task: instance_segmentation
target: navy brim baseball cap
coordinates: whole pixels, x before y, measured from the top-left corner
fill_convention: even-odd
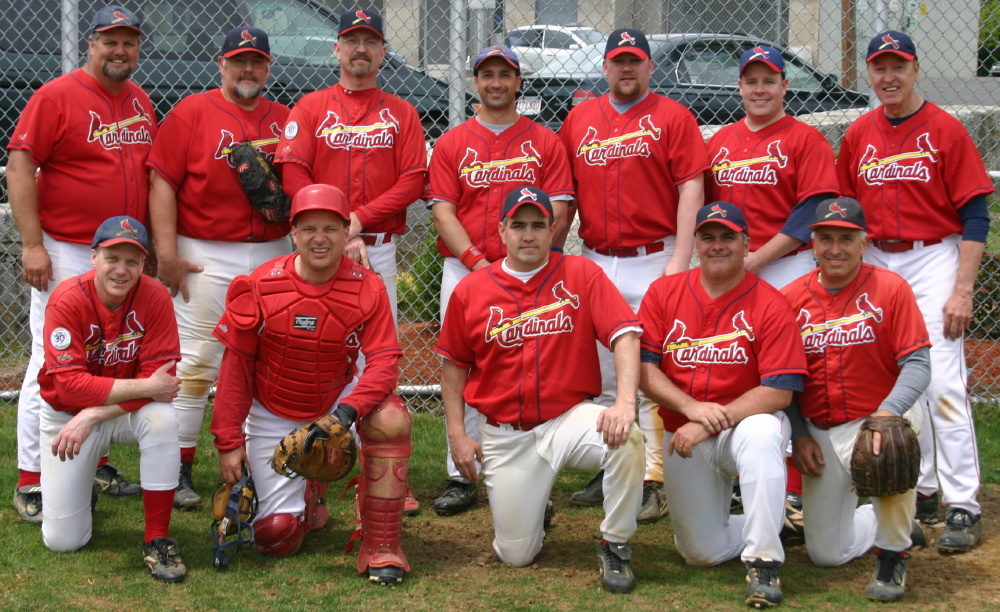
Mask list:
[[[520,66],[517,56],[513,50],[503,45],[494,45],[485,48],[478,52],[473,61],[473,74],[477,73],[480,66],[483,62],[491,58],[498,58],[503,60],[519,72]]]
[[[129,10],[118,5],[109,5],[98,10],[95,14],[92,20],[92,32],[102,32],[116,28],[122,27],[130,29],[141,35],[145,33],[141,29],[141,20],[136,14]]]
[[[718,223],[728,228],[748,235],[748,226],[744,215],[740,209],[734,204],[726,201],[716,201],[702,207],[697,213],[695,231],[698,231],[701,227],[710,223]]]
[[[889,30],[879,34],[872,38],[869,44],[866,58],[866,62],[871,62],[874,58],[887,53],[892,53],[900,56],[908,61],[917,59],[916,49],[912,40],[907,34],[893,30]]]
[[[91,245],[92,248],[109,247],[117,244],[130,243],[139,247],[143,252],[148,254],[148,234],[144,225],[134,218],[127,216],[115,216],[104,221],[97,230]]]
[[[338,35],[342,36],[347,33],[359,29],[367,29],[375,33],[384,41],[385,39],[381,15],[373,11],[360,9],[345,11],[341,16]]]
[[[223,57],[228,58],[244,52],[256,52],[271,60],[268,35],[264,31],[258,28],[247,26],[243,26],[230,30],[227,34],[221,52]]]
[[[508,194],[505,200],[502,210],[502,218],[511,218],[523,205],[533,205],[539,208],[545,217],[551,217],[554,215],[550,200],[547,194],[539,189],[530,186],[512,190]]]
[[[605,59],[611,59],[619,55],[630,53],[641,59],[645,59],[650,57],[650,48],[644,33],[637,29],[629,28],[623,28],[614,31],[610,34],[606,44],[605,55]]]
[[[754,62],[758,62],[767,66],[775,72],[784,74],[785,70],[785,63],[781,54],[778,50],[772,47],[764,45],[758,45],[744,52],[740,59],[740,64],[739,73],[741,76],[748,65]]]
[[[808,229],[814,229],[821,226],[832,226],[863,230],[867,229],[864,213],[861,205],[856,199],[849,197],[842,197],[822,200],[816,209],[814,223],[810,225]]]

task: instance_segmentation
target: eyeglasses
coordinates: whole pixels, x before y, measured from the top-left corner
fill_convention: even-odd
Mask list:
[[[349,49],[354,49],[361,45],[362,45],[368,50],[374,50],[384,45],[383,41],[375,39],[367,39],[363,41],[353,38],[343,39],[339,39],[339,43],[343,46]]]
[[[261,56],[248,58],[246,57],[237,56],[230,58],[226,58],[227,62],[232,64],[235,68],[243,69],[250,65],[254,69],[260,69],[268,66],[271,64],[270,60]]]

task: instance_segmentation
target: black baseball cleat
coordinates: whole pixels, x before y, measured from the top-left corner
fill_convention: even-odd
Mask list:
[[[633,590],[635,585],[635,578],[630,566],[632,552],[626,543],[616,543],[604,542],[598,549],[598,558],[603,587],[609,591],[616,593],[627,593]]]
[[[916,520],[928,525],[934,525],[940,523],[939,514],[939,497],[936,491],[933,494],[926,496],[918,492],[916,496]]]
[[[434,503],[435,511],[442,516],[450,516],[464,511],[475,505],[478,501],[478,489],[476,483],[463,483],[459,481],[451,480],[442,495],[437,498]]]
[[[570,503],[577,505],[588,506],[594,506],[602,504],[604,499],[603,486],[604,471],[602,469],[592,478],[584,488],[573,493],[570,497]]]
[[[876,562],[873,574],[866,588],[866,598],[877,601],[897,601],[903,598],[905,593],[906,561],[908,555],[903,552],[883,550],[877,550]]]
[[[783,598],[779,576],[779,562],[763,559],[756,559],[745,563],[747,588],[745,603],[756,608],[772,607],[780,604]]]
[[[978,543],[982,534],[981,514],[973,515],[970,511],[960,508],[952,507],[945,513],[945,528],[941,534],[938,541],[939,552],[950,554],[959,554],[967,552]]]
[[[144,561],[153,577],[164,582],[174,583],[183,581],[187,573],[187,569],[180,557],[178,545],[173,538],[159,537],[150,542],[143,545]]]
[[[384,567],[368,567],[368,573],[369,581],[380,586],[384,586],[402,583],[404,576],[404,569],[394,566],[386,566]]]
[[[555,509],[554,505],[551,500],[551,499],[547,500],[543,516],[543,528],[547,530],[550,528],[552,520],[555,514]]]
[[[191,462],[182,462],[180,463],[178,488],[175,490],[173,508],[181,510],[194,510],[200,508],[203,499],[198,495],[194,489],[192,476],[193,466]]]
[[[42,525],[42,496],[40,483],[33,485],[25,485],[20,487],[15,490],[13,498],[13,506],[22,520],[29,523],[38,525]]]
[[[105,464],[97,468],[94,480],[101,493],[111,496],[118,497],[134,496],[142,492],[141,485],[130,482],[123,477],[121,471],[111,464],[106,462]]]

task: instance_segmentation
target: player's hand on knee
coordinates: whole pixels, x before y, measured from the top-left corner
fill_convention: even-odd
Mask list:
[[[172,297],[176,297],[177,293],[180,292],[184,301],[189,302],[189,292],[186,283],[186,274],[191,273],[200,273],[204,270],[203,266],[194,263],[180,257],[174,257],[168,258],[158,257],[157,270],[158,277],[167,287],[170,291]]]
[[[624,444],[628,438],[631,426],[635,420],[635,410],[632,406],[616,404],[600,412],[598,416],[596,430],[603,435],[603,441],[610,448],[615,449]]]
[[[956,291],[949,299],[946,303],[943,309],[944,318],[943,321],[943,332],[946,338],[953,339],[957,339],[961,338],[964,332],[969,326],[971,318],[973,304],[971,294]]]
[[[176,362],[171,360],[161,365],[147,380],[148,397],[158,402],[172,402],[179,392],[181,379],[169,372],[176,366]]]
[[[797,439],[793,442],[793,451],[792,456],[793,462],[800,473],[813,477],[820,477],[822,474],[822,469],[825,464],[822,451],[817,442],[810,436],[804,436]]]
[[[699,423],[711,433],[716,433],[734,426],[735,420],[727,406],[711,402],[701,402],[693,401],[679,407],[681,411],[688,420]]]
[[[51,260],[44,246],[40,245],[24,248],[22,252],[22,261],[23,277],[28,284],[38,290],[43,291],[47,291],[49,287],[47,282],[55,280],[52,268]]]
[[[683,458],[688,458],[692,457],[693,447],[706,439],[710,436],[710,432],[702,425],[696,422],[689,422],[679,428],[671,438],[667,451],[669,456],[675,452]]]
[[[245,446],[241,446],[231,451],[219,454],[219,465],[220,475],[226,483],[234,485],[242,478],[242,466],[245,461],[249,464],[246,453]]]
[[[67,422],[55,437],[51,446],[52,454],[59,457],[61,461],[71,460],[80,453],[83,444],[89,436],[93,425],[88,416],[87,410],[84,409]]]

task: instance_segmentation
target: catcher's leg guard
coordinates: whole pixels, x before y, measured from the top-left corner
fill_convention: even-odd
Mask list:
[[[309,530],[308,523],[293,514],[279,513],[256,519],[253,524],[255,541],[260,553],[279,558],[293,555],[298,552],[306,534]]]
[[[357,564],[358,572],[367,572],[369,568],[398,567],[409,572],[409,564],[401,548],[401,533],[408,472],[408,460],[411,450],[411,425],[408,411],[400,396],[390,395],[385,401],[360,421],[358,430],[361,438],[361,472],[358,505],[362,526],[361,530],[362,544]]]
[[[304,495],[306,504],[305,508],[304,519],[307,523],[310,529],[322,529],[328,521],[329,513],[325,505],[324,498],[329,487],[329,483],[307,480],[307,485]]]

